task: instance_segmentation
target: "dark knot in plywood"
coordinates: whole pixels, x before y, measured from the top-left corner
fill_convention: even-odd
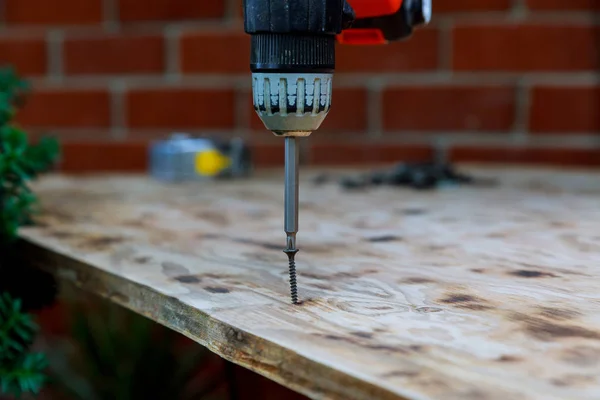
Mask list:
[[[562,324],[550,321],[546,318],[542,318],[521,313],[513,313],[508,319],[521,323],[521,329],[527,334],[539,340],[545,341],[549,341],[566,338],[578,338],[596,340],[600,340],[600,332],[581,326],[573,324]]]
[[[457,293],[453,294],[449,294],[445,297],[440,300],[439,301],[445,304],[449,304],[454,306],[454,307],[476,311],[481,311],[490,309],[494,308],[486,300],[472,295]]]
[[[365,239],[368,241],[374,243],[382,243],[391,242],[402,241],[402,239],[400,236],[392,235],[383,235],[381,236],[377,236]]]
[[[548,272],[546,272],[535,270],[529,270],[521,269],[523,270],[518,270],[510,272],[510,276],[511,275],[524,278],[535,278],[552,277],[556,277],[556,275]]]
[[[226,288],[222,287],[205,287],[204,289],[209,292],[212,293],[224,294],[225,293],[230,293],[230,290]]]
[[[174,277],[175,280],[181,283],[192,284],[201,282],[201,279],[194,275],[182,275]]]

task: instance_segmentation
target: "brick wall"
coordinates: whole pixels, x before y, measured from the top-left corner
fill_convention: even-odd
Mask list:
[[[454,161],[520,162],[600,165],[600,0],[434,0],[434,22],[407,41],[383,47],[339,47],[333,110],[321,130],[305,143],[305,161],[319,164],[426,159],[441,148]],[[63,168],[70,170],[94,170],[103,169],[138,170],[145,167],[147,142],[175,130],[244,137],[253,143],[257,162],[262,165],[282,164],[282,141],[265,132],[251,107],[248,64],[249,38],[243,33],[241,8],[237,0],[1,0],[0,7],[0,63],[11,63],[34,83],[35,94],[18,118],[35,136],[43,132],[55,133],[63,140],[65,153]]]

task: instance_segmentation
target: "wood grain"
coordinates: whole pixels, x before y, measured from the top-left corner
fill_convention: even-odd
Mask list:
[[[301,306],[290,305],[282,228],[283,198],[282,173],[265,174],[249,181],[178,185],[160,184],[140,176],[48,177],[35,184],[44,208],[35,226],[22,231],[24,251],[32,262],[85,289],[104,296],[188,336],[223,357],[315,399],[505,400],[512,399],[600,399],[600,174],[591,172],[509,169],[476,171],[499,179],[497,187],[466,187],[425,193],[391,187],[348,192],[333,184],[312,184],[313,171],[302,174],[298,265]]]

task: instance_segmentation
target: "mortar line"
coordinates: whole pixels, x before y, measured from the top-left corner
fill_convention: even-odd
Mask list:
[[[165,78],[167,82],[178,82],[182,80],[181,65],[181,51],[180,44],[182,35],[182,31],[180,27],[176,25],[167,25],[164,29],[163,41],[164,39],[165,50],[163,55],[165,68]]]
[[[235,92],[234,115],[235,117],[234,134],[246,140],[249,136],[248,132],[251,122],[251,112],[254,112],[253,108],[249,105],[249,94],[240,84],[236,84],[234,88]]]
[[[367,130],[366,137],[369,139],[375,139],[383,136],[383,120],[384,116],[383,101],[383,85],[376,81],[371,81],[364,87],[367,91]]]
[[[0,1],[0,29],[4,29],[6,25],[6,1],[2,1],[1,3]]]
[[[124,81],[120,79],[115,80],[110,82],[109,88],[111,96],[110,114],[111,128],[110,130],[112,139],[123,140],[126,136],[126,114],[127,114],[125,97],[126,85]]]
[[[453,21],[449,18],[441,18],[438,24],[438,38],[439,42],[438,51],[438,69],[448,71],[452,71],[453,55],[453,47],[452,32],[454,25]]]
[[[113,33],[118,31],[120,27],[120,22],[118,9],[116,0],[103,0],[102,7],[103,5],[103,26],[106,31]]]
[[[510,11],[510,15],[517,20],[525,19],[525,18],[529,16],[529,11],[527,6],[525,0],[513,0],[512,2],[512,6]]]
[[[237,0],[227,0],[225,4],[225,20],[229,22],[239,22],[240,18],[238,11],[238,6],[242,3]]]
[[[526,79],[519,79],[517,83],[515,97],[516,95],[515,108],[515,119],[513,127],[512,137],[515,142],[521,144],[526,143],[528,138],[529,122],[529,118],[531,103],[531,86],[527,84]]]
[[[50,80],[56,82],[62,82],[64,77],[64,67],[63,63],[64,53],[64,31],[53,29],[48,31],[46,39],[48,74]]]

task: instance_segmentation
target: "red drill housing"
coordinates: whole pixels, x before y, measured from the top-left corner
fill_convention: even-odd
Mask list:
[[[404,39],[411,36],[414,28],[428,22],[431,6],[431,0],[347,0],[355,12],[356,18],[351,28],[345,30],[337,36],[338,42],[343,44],[358,45],[372,45],[385,44],[389,42]]]
[[[402,0],[349,0],[350,5],[354,10],[357,18],[361,19],[366,18],[379,17],[396,13],[400,8],[402,4]]]

